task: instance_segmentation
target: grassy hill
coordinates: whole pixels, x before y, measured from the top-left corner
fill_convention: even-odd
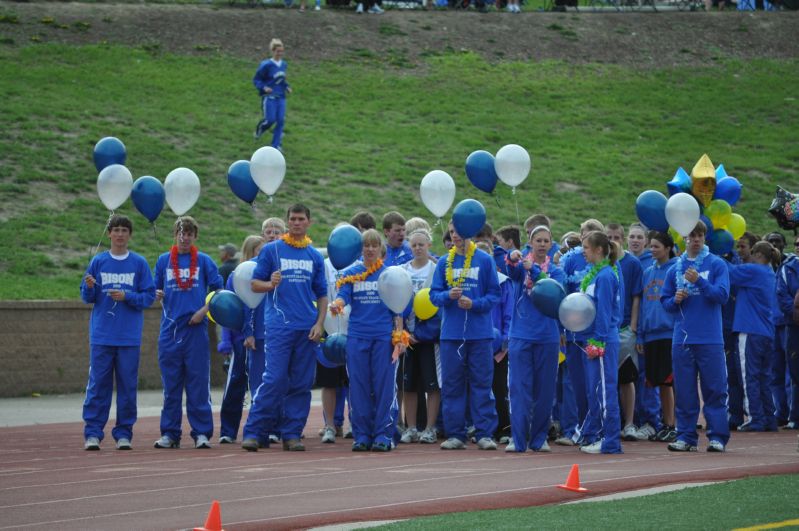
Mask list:
[[[294,95],[290,98],[285,142],[287,177],[271,205],[261,195],[254,211],[230,192],[225,173],[231,162],[248,158],[262,143],[254,143],[251,133],[258,118],[257,99],[249,82],[255,65],[251,59],[220,54],[173,54],[154,47],[111,44],[11,43],[1,46],[0,108],[5,129],[0,138],[0,299],[76,298],[80,277],[102,236],[108,213],[97,197],[91,147],[102,136],[118,136],[128,147],[128,165],[134,176],[152,175],[162,180],[171,169],[186,165],[199,175],[202,185],[201,199],[190,212],[201,224],[199,247],[216,256],[216,245],[230,241],[238,245],[246,234],[257,232],[264,217],[283,215],[287,206],[298,200],[310,205],[314,217],[311,237],[323,246],[333,224],[364,208],[379,216],[391,209],[432,219],[419,199],[418,184],[427,171],[440,168],[452,174],[458,189],[456,201],[470,196],[482,201],[495,228],[540,211],[552,217],[556,235],[572,229],[587,217],[626,223],[634,221],[634,199],[643,190],[664,188],[679,165],[689,170],[703,152],[744,183],[743,199],[735,208],[759,234],[777,227],[766,212],[777,183],[799,192],[799,147],[795,141],[799,114],[794,92],[799,84],[799,60],[722,59],[703,65],[640,69],[635,66],[518,60],[488,63],[478,53],[450,50],[416,56],[377,54],[361,49],[335,61],[289,60]],[[525,146],[532,155],[533,170],[514,196],[500,183],[496,200],[470,186],[462,168],[467,154],[479,148],[494,152],[509,142]],[[134,218],[135,232],[132,247],[151,260],[169,247],[173,213],[165,208],[153,231],[128,201],[118,211]]]

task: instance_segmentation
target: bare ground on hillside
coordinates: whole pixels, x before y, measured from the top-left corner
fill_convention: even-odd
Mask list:
[[[504,59],[541,61],[556,60],[574,63],[607,63],[644,68],[707,64],[729,58],[799,58],[799,12],[676,12],[572,13],[532,12],[519,15],[462,11],[389,10],[384,15],[356,15],[352,9],[325,9],[319,12],[292,9],[218,5],[128,4],[41,2],[27,3],[0,1],[0,40],[6,47],[41,42],[80,44],[109,42],[180,54],[221,53],[254,61],[268,55],[268,40],[275,35],[283,39],[292,60],[334,60],[365,55],[378,58],[401,56],[406,63],[433,53],[471,51],[482,54],[489,62]]]

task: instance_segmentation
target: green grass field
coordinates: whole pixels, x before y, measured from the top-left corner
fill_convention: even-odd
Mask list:
[[[521,509],[468,512],[414,519],[383,526],[376,529],[417,530],[487,529],[494,530],[541,529],[679,529],[726,530],[794,520],[793,525],[779,526],[784,529],[799,529],[799,507],[796,503],[796,493],[799,488],[799,475],[783,475],[750,478],[718,484],[628,499],[577,504],[544,506]]]
[[[1,48],[0,109],[5,123],[0,143],[0,299],[76,299],[80,277],[101,237],[108,214],[96,194],[96,172],[91,159],[93,144],[103,136],[117,136],[128,146],[128,166],[135,177],[152,175],[162,180],[174,167],[187,166],[199,175],[203,190],[198,204],[189,212],[201,222],[200,248],[216,254],[216,245],[229,241],[239,244],[245,235],[258,231],[265,216],[282,215],[289,204],[299,200],[311,206],[315,223],[310,234],[322,247],[333,224],[364,208],[379,216],[390,209],[431,218],[419,199],[418,184],[427,171],[440,168],[452,174],[458,188],[456,201],[471,196],[486,204],[490,223],[497,227],[540,211],[552,217],[557,236],[589,217],[626,223],[634,221],[634,198],[646,189],[663,190],[679,165],[689,170],[704,151],[744,183],[744,195],[734,210],[744,216],[752,230],[762,233],[777,227],[766,212],[777,183],[796,188],[799,172],[799,145],[795,142],[799,111],[794,94],[799,81],[799,61],[720,61],[713,66],[642,71],[615,66],[509,62],[490,64],[474,54],[445,51],[425,57],[419,66],[401,51],[380,57],[360,48],[336,63],[291,62],[290,78],[296,92],[290,99],[284,147],[289,171],[271,206],[260,196],[254,212],[228,189],[225,171],[233,161],[249,158],[257,146],[251,134],[259,115],[258,99],[250,83],[255,64],[211,52],[203,58],[163,54],[156,45],[133,49],[106,45],[79,47],[44,44]],[[470,186],[462,169],[467,155],[478,148],[494,152],[508,143],[518,143],[530,151],[534,168],[514,196],[500,183],[496,200]],[[128,200],[118,211],[132,216],[136,227],[132,247],[151,261],[170,244],[169,228],[175,217],[167,208],[156,222],[158,238]]]

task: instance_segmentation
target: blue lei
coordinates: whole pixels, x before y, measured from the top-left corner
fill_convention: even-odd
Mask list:
[[[686,290],[689,295],[696,295],[701,293],[695,284],[685,280],[684,275],[686,268],[686,262],[688,261],[687,252],[682,254],[675,265],[675,280],[677,290]],[[693,267],[698,273],[700,270],[703,262],[709,253],[709,248],[705,244],[693,263]]]

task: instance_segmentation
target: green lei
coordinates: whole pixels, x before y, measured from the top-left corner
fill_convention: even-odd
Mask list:
[[[609,259],[604,259],[593,266],[589,272],[585,276],[582,280],[580,286],[580,291],[584,293],[588,287],[601,270],[605,267],[610,265]],[[611,267],[617,278],[618,278],[618,268],[616,264]]]

